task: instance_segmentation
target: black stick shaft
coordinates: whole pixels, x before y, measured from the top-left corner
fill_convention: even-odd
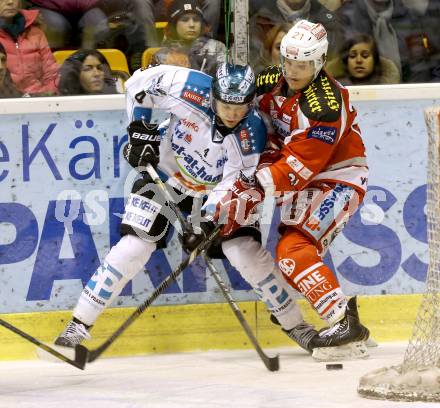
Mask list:
[[[34,344],[38,347],[44,350],[48,353],[65,362],[73,366],[82,370],[85,368],[86,359],[82,358],[82,353],[85,353],[83,348],[78,349],[75,354],[76,354],[80,357],[78,359],[72,360],[60,353],[56,350],[48,346],[37,339],[26,333],[0,318],[0,325],[15,333],[16,334]]]
[[[271,357],[267,356],[259,344],[252,330],[234,299],[233,299],[228,286],[224,282],[212,261],[205,253],[204,258],[207,266],[228,303],[255,349],[268,370],[271,371],[279,371],[279,359],[278,355]]]

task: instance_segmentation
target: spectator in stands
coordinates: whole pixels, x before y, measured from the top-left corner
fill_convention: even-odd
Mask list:
[[[396,30],[399,41],[399,47],[402,65],[402,73],[404,82],[422,82],[439,81],[438,68],[440,65],[440,32],[439,28],[440,18],[440,0],[395,0],[394,12],[393,16],[392,23]]]
[[[60,79],[59,90],[62,95],[80,95],[103,94],[110,94],[117,93],[116,89],[115,80],[112,76],[109,64],[103,55],[98,50],[93,50],[81,49],[70,56],[63,64],[60,71],[61,75]]]
[[[16,88],[13,82],[8,69],[7,68],[7,56],[4,48],[0,43],[0,98],[10,98],[23,96]]]
[[[22,94],[37,95],[50,95],[57,94],[58,66],[49,47],[47,40],[38,19],[39,12],[36,10],[19,10],[20,0],[0,0],[0,42],[6,51],[7,57],[7,66],[16,87]]]
[[[268,31],[264,41],[263,46],[260,50],[260,54],[259,58],[253,66],[254,70],[257,74],[267,67],[273,65],[280,65],[280,44],[283,37],[289,30],[293,26],[289,23],[280,23],[275,25]]]
[[[207,31],[213,38],[217,38],[220,20],[224,16],[224,12],[222,9],[222,0],[201,0],[200,2],[203,13],[204,19],[206,22],[206,27]],[[141,0],[145,3],[149,3],[152,11],[154,9],[154,15],[157,21],[167,21],[167,11],[174,0]]]
[[[400,73],[394,62],[385,58],[380,56],[374,40],[370,35],[360,34],[347,41],[341,53],[341,57],[328,62],[326,68],[326,70],[336,77],[339,81],[345,85],[387,84],[400,82]]]
[[[341,22],[344,27],[344,33],[347,40],[359,33],[372,35],[378,47],[380,55],[393,61],[401,73],[401,63],[398,38],[393,22],[394,0],[358,0],[345,3],[339,8],[337,12]]]
[[[358,32],[372,35],[376,42],[380,55],[394,61],[401,71],[403,82],[427,82],[435,79],[435,68],[440,62],[440,32],[439,28],[440,16],[440,0],[358,0],[344,3],[337,12],[344,27],[346,38],[351,38]]]
[[[98,42],[107,36],[109,31],[107,18],[104,12],[97,6],[98,0],[28,0],[30,6],[39,10],[44,19],[46,36],[52,49],[59,49],[75,47],[90,48],[96,48]]]
[[[328,58],[334,58],[338,56],[343,37],[342,29],[336,14],[332,12],[321,4],[318,0],[279,0],[273,1],[265,0],[254,3],[250,10],[249,31],[250,29],[250,63],[253,64],[258,57],[266,37],[266,33],[276,24],[286,22],[292,25],[297,21],[301,19],[305,19],[317,23],[323,24],[328,34],[329,47],[328,54]]]
[[[130,67],[132,71],[140,68],[142,55],[145,48],[153,47],[157,47],[158,43],[155,25],[153,0],[99,0],[97,4],[106,15],[109,23],[109,35],[99,45],[100,48],[115,48],[121,50],[126,56]]]
[[[174,0],[169,9],[168,22],[166,33],[166,37],[162,45],[168,47],[181,48],[187,52],[191,64],[191,68],[197,69],[213,75],[218,64],[225,61],[226,55],[226,48],[224,44],[207,36],[207,27],[199,0]]]

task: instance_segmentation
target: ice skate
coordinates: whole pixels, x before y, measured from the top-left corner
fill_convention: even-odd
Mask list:
[[[292,329],[288,331],[288,330],[283,329],[284,332],[301,347],[307,351],[311,353],[316,346],[314,341],[319,337],[317,331],[314,327],[307,323],[303,322],[296,326]]]
[[[344,318],[331,327],[320,330],[318,337],[314,339],[314,348],[312,357],[317,360],[322,361],[330,361],[344,359],[351,359],[368,358],[369,356],[365,342],[369,337],[369,330],[360,323],[357,307],[356,297],[352,297],[348,302]]]
[[[83,340],[90,339],[91,337],[85,325],[79,322],[74,322],[76,321],[71,320],[67,325],[64,331],[57,338],[54,343],[55,345],[60,346],[71,348],[75,348],[75,346],[80,344]]]

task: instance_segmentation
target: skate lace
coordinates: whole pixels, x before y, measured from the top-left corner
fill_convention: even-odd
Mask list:
[[[82,340],[87,339],[91,337],[83,325],[72,322],[71,322],[66,329],[64,333],[64,336],[68,338],[71,342],[75,344],[79,344]]]
[[[296,341],[299,345],[305,349],[308,349],[309,343],[317,333],[313,326],[306,324],[308,323],[303,323],[298,325],[289,332],[287,333],[289,337]]]

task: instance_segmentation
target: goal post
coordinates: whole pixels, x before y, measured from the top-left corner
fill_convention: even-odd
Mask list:
[[[440,402],[440,107],[431,107],[424,110],[426,124],[428,132],[428,155],[427,204],[426,208],[429,251],[429,264],[425,291],[418,312],[411,337],[401,364],[396,366],[380,368],[361,377],[357,392],[364,397],[378,399],[385,399],[399,401],[415,401]]]

